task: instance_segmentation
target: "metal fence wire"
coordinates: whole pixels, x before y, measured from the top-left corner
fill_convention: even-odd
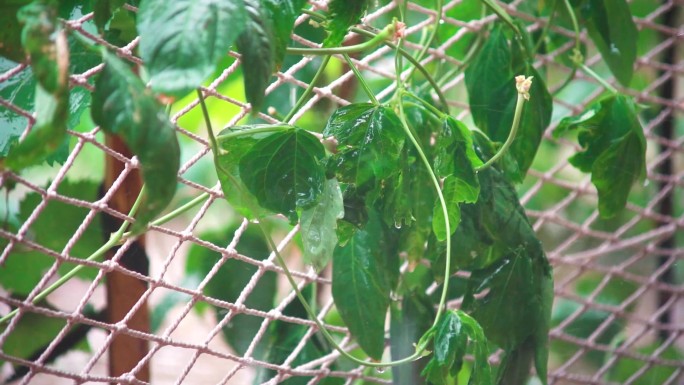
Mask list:
[[[71,142],[65,162],[34,168],[20,175],[4,170],[0,176],[5,220],[0,232],[0,270],[11,263],[44,263],[40,276],[1,277],[0,284],[17,279],[30,285],[23,296],[12,296],[0,288],[0,315],[17,306],[21,310],[0,333],[0,379],[22,384],[101,383],[244,384],[261,375],[269,385],[295,379],[313,385],[333,378],[344,384],[392,383],[391,372],[355,366],[341,360],[335,350],[307,357],[307,344],[318,338],[313,321],[290,311],[298,302],[274,257],[250,254],[249,223],[235,216],[230,232],[212,234],[210,230],[224,227],[230,211],[217,184],[196,95],[176,101],[170,115],[181,141],[183,157],[174,204],[178,206],[206,192],[210,197],[195,209],[147,232],[144,246],[150,259],[149,271],[128,266],[123,255],[141,246],[128,239],[105,261],[83,261],[84,244],[107,241],[100,235],[103,222],[127,218],[115,203],[116,195],[135,194],[126,183],[128,175],[136,172],[138,161],[105,139],[85,113],[69,123]],[[611,221],[598,218],[596,193],[589,176],[580,174],[567,161],[576,144],[549,135],[562,117],[581,112],[605,90],[592,79],[576,73],[577,82],[553,98],[553,121],[525,182],[517,190],[555,271],[555,296],[550,343],[549,384],[684,384],[684,274],[684,150],[684,60],[681,1],[635,1],[630,1],[639,31],[639,49],[636,67],[637,88],[626,89],[610,81],[645,108],[641,116],[648,144],[646,183],[635,188],[624,212]],[[215,127],[228,127],[249,118],[248,106],[240,99],[240,57],[233,52],[205,90]],[[331,320],[330,271],[325,269],[318,275],[300,261],[294,230],[284,221],[274,231],[301,289],[313,281],[318,290],[318,312],[343,339],[342,346],[351,351],[356,347],[344,326]],[[30,130],[35,121],[33,107],[20,104],[21,86],[8,93],[8,86],[27,81],[30,69],[26,64],[4,64],[0,71],[0,129]],[[466,0],[445,1],[443,22],[454,34],[439,36],[439,47],[429,50],[423,64],[459,65],[449,52],[497,19],[494,15],[463,21],[448,13]],[[313,97],[291,121],[321,127],[306,112],[317,109],[327,111],[350,103],[355,95],[352,72],[340,63],[338,76],[328,76],[315,85]],[[267,90],[275,113],[260,118],[275,123],[282,106],[305,88],[318,58],[304,57],[283,67]],[[105,321],[102,312],[107,301],[104,286],[115,273],[143,284],[143,289],[131,299],[120,322]],[[382,97],[393,91],[394,72],[390,48],[381,47],[352,59],[374,85],[383,85]],[[537,54],[534,65],[547,73],[549,90],[554,94],[571,70],[562,59],[574,47],[570,39],[553,50]],[[141,63],[133,54],[138,38],[119,49],[92,32],[92,14],[74,14],[64,25],[85,39],[108,47],[130,62]],[[111,374],[108,352],[122,336],[145,352],[126,373]],[[235,269],[241,293],[231,302],[212,297],[205,289],[222,267]],[[419,49],[420,35],[434,22],[435,12],[409,1],[408,49]],[[450,78],[443,86],[457,119],[470,121],[463,74]],[[537,2],[515,1],[502,5],[511,15],[524,21],[530,34],[543,30],[550,19],[534,17]],[[276,323],[300,338],[278,355],[255,355]],[[84,62],[82,72],[71,75],[70,82],[79,97],[88,98],[102,64]],[[79,275],[41,301],[33,303],[34,297],[75,264],[85,265],[90,273]],[[226,344],[221,331],[237,324],[238,318],[254,332],[239,350]],[[250,306],[255,287],[275,283],[279,293],[273,307]],[[33,338],[43,341],[46,349],[26,358],[16,335],[33,327]],[[202,276],[190,276],[184,272],[192,252],[215,256]],[[586,34],[581,36],[587,50],[587,64],[604,75],[609,73]],[[365,16],[364,23],[371,25],[396,11],[397,2],[390,2]],[[86,331],[86,342],[64,354],[58,354],[77,330]],[[297,19],[296,44],[315,46],[300,30],[310,23],[304,14]],[[135,327],[130,320],[142,313],[151,313],[152,328]],[[62,215],[69,208],[77,208],[81,215],[75,223]],[[573,32],[553,24],[550,30],[572,38]],[[66,232],[64,243],[51,241],[50,234]],[[108,182],[94,189],[108,171]],[[105,171],[105,164],[118,165]],[[39,253],[42,259],[28,258]]]

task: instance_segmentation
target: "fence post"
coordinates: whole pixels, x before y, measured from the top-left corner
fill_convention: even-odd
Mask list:
[[[114,324],[125,318],[147,289],[147,283],[117,271],[113,271],[107,274],[106,284],[107,298],[107,322]],[[115,336],[109,349],[109,374],[114,377],[130,372],[145,356],[148,351],[148,341],[119,333]],[[125,214],[129,211],[142,187],[142,181],[139,170],[135,169],[128,175],[121,186],[114,193],[109,203],[110,207]],[[144,235],[140,235],[119,261],[120,266],[147,276],[149,263],[144,246]],[[130,318],[126,326],[131,329],[143,332],[150,332],[149,310],[146,303]],[[104,185],[105,191],[109,190],[118,176],[124,171],[124,164],[109,155],[106,159],[106,169]],[[131,153],[123,142],[118,137],[108,135],[106,139],[107,146],[126,157],[132,157]],[[122,224],[119,220],[106,215],[105,228],[107,235],[115,231]],[[135,374],[139,380],[149,382],[150,378],[149,364]],[[112,249],[107,256],[108,260],[114,256],[116,249]]]

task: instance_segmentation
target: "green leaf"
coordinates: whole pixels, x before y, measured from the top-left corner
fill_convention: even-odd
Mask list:
[[[40,2],[36,1],[20,9],[17,17],[24,24],[21,37],[22,45],[31,59],[31,67],[40,85],[49,93],[55,93],[68,87],[68,49],[66,45],[66,35],[59,27],[57,19],[57,9],[46,2]]]
[[[405,139],[400,120],[391,108],[369,104],[353,104],[337,109],[330,118],[324,130],[324,137],[334,136],[338,142],[338,152],[331,158],[329,165],[335,172],[341,182],[349,183],[355,185],[358,190],[367,190],[377,185],[397,172],[400,167],[399,160]]]
[[[545,376],[548,349],[547,344],[553,284],[550,267],[543,252],[533,253],[522,249],[506,256],[489,268],[472,272],[463,305],[481,325],[487,337],[507,353],[502,365],[504,374],[512,384],[523,384],[528,375],[531,362],[534,357],[541,376]],[[488,288],[488,293],[475,299],[475,295],[483,293]]]
[[[219,59],[227,54],[228,50],[243,29],[246,17],[242,1],[208,0],[201,1],[187,0],[170,1],[158,0],[143,0],[138,11],[137,29],[140,36],[140,53],[149,72],[151,85],[155,91],[174,96],[182,96],[200,85],[215,69]]]
[[[69,108],[69,101],[68,88],[56,94],[50,94],[37,83],[36,88],[36,122],[30,133],[26,138],[9,152],[6,163],[9,168],[17,171],[32,165],[40,163],[53,154],[63,145],[67,129],[66,125]]]
[[[274,38],[275,69],[279,69],[283,63],[287,48],[290,42],[290,39],[296,18],[301,14],[301,10],[306,4],[307,0],[261,0],[264,7],[268,10],[270,18],[273,24]]]
[[[161,213],[173,198],[176,188],[176,179],[180,163],[180,150],[174,127],[167,118],[163,108],[151,93],[125,63],[112,54],[105,52],[104,57],[105,66],[95,83],[95,91],[93,92],[91,112],[93,120],[107,133],[119,136],[140,161],[142,174],[146,189],[144,198],[136,216],[136,221],[130,230],[136,232],[144,229],[148,222]]]
[[[552,112],[552,100],[543,79],[530,63],[520,43],[515,42],[512,50],[500,26],[495,26],[489,38],[465,73],[466,86],[469,94],[469,101],[475,124],[493,140],[503,143],[508,137],[513,119],[517,97],[514,76],[522,74],[535,77],[530,91],[531,99],[524,105],[518,133],[508,153],[515,164],[505,166],[507,177],[516,182],[522,181],[535,156],[545,129],[549,125]]]
[[[268,127],[277,127],[287,130],[292,129],[290,126],[249,125],[251,126],[237,126],[228,128],[220,132],[218,136],[219,147],[223,150],[218,154],[214,154],[214,158],[217,173],[225,198],[238,213],[250,219],[255,219],[266,214],[266,210],[261,209],[257,200],[249,191],[240,176],[239,164],[242,158],[251,148],[258,141],[272,134],[270,132],[248,135],[234,136],[224,140],[219,139],[222,135],[226,135],[244,130],[267,128]],[[255,213],[251,211],[259,210]]]
[[[274,34],[274,23],[261,0],[244,0],[247,17],[244,30],[237,39],[237,48],[241,55],[242,68],[244,73],[245,92],[247,100],[252,104],[252,113],[260,112],[265,96],[265,91],[267,87],[276,63],[275,55],[276,51],[276,40]]]
[[[257,266],[232,258],[227,258],[206,285],[203,291],[207,296],[231,303],[236,301],[257,270]],[[223,337],[238,354],[243,355],[259,330],[261,323],[256,317],[244,314],[236,314],[222,330]],[[198,245],[193,244],[189,251],[185,269],[186,276],[193,277],[193,281],[200,282],[222,258],[220,254]],[[258,282],[243,303],[248,308],[257,310],[266,311],[270,310],[273,306],[276,293],[276,274],[271,271],[267,271],[259,278]],[[248,227],[241,237],[236,249],[241,254],[260,261],[269,257],[270,251],[259,230],[253,227]],[[229,243],[238,227],[230,226],[222,231],[201,234],[199,238],[222,247]],[[217,322],[223,319],[227,311],[223,308],[212,306]]]
[[[409,356],[415,352],[414,344],[418,342],[421,337],[431,326],[435,315],[434,306],[424,292],[416,291],[410,291],[405,294],[399,306],[393,302],[391,307],[390,340],[390,349],[392,360],[398,360]],[[425,379],[419,375],[427,363],[427,357],[412,362],[392,367],[393,384],[400,385],[418,385],[425,384]]]
[[[6,163],[9,168],[18,171],[26,167],[42,162],[60,148],[64,141],[69,110],[69,54],[66,35],[57,25],[56,8],[39,2],[35,2],[20,9],[18,17],[25,24],[22,33],[22,42],[31,59],[31,69],[37,81],[35,97],[36,113],[36,121],[29,135],[20,143],[9,152]]]
[[[321,195],[325,179],[325,174],[321,162],[325,155],[324,148],[317,138],[304,130],[295,128],[290,130],[276,132],[257,141],[243,156],[240,161],[239,168],[240,175],[245,185],[257,199],[261,207],[284,214],[294,223],[297,219],[297,208],[306,208],[315,204]]]
[[[379,219],[375,217],[368,222],[365,228],[357,231],[345,246],[338,246],[335,250],[333,257],[333,273],[332,292],[335,304],[350,332],[356,339],[362,349],[372,358],[377,360],[381,358],[384,348],[385,319],[390,300],[390,286],[388,282],[383,233]]]
[[[614,216],[625,206],[632,185],[646,175],[645,164],[646,142],[641,124],[638,119],[634,102],[624,95],[611,95],[593,104],[584,112],[578,116],[563,119],[554,133],[557,137],[569,130],[578,130],[578,141],[584,150],[570,157],[570,162],[582,172],[592,172],[592,183],[597,187],[599,198],[599,212],[602,217],[607,218]]]
[[[455,233],[461,218],[460,203],[465,201],[465,194],[468,194],[473,189],[462,180],[452,176],[445,178],[442,192],[445,200],[448,213],[448,218],[450,226],[450,234],[446,234],[446,222],[442,206],[439,200],[436,201],[433,210],[433,231],[438,241],[445,241],[447,237]]]
[[[452,117],[448,116],[443,122],[437,141],[436,148],[434,166],[436,174],[441,177],[445,177],[455,173],[465,179],[470,180],[475,184],[476,180],[474,169],[484,164],[475,152],[472,134],[466,125]],[[473,199],[477,201],[477,196]]]
[[[65,320],[58,318],[48,317],[44,315],[31,312],[27,312],[22,315],[20,320],[15,326],[12,331],[3,342],[3,353],[10,356],[20,358],[29,359],[40,349],[48,345],[59,333],[66,324]],[[0,327],[0,332],[4,333],[6,329],[6,324]],[[4,362],[0,360],[0,366]]]
[[[48,249],[61,253],[74,233],[80,228],[89,211],[85,208],[55,200],[49,200],[41,213],[29,228],[26,237]],[[16,245],[0,269],[0,286],[14,295],[27,296],[54,262],[55,258],[35,250]],[[101,216],[97,215],[85,229],[82,235],[70,250],[69,255],[75,258],[85,258],[89,256],[105,243],[105,239],[102,233]],[[74,183],[67,180],[60,184],[57,192],[61,195],[87,202],[95,202],[98,198],[99,185],[91,182],[80,182]],[[33,192],[26,195],[20,203],[19,219],[24,223],[44,199],[41,194]],[[85,268],[77,276],[86,279],[93,279],[97,273],[97,268]],[[61,276],[76,266],[72,263],[63,263],[58,271]]]
[[[113,17],[121,8],[126,2],[125,0],[95,0],[93,11],[93,19],[98,30],[103,35],[106,26]]]
[[[336,178],[325,181],[319,201],[313,206],[302,211],[300,219],[300,232],[302,239],[304,260],[308,263],[312,264],[317,270],[323,269],[328,263],[332,257],[338,239],[336,234],[337,220],[343,218],[344,214],[344,210],[342,194]]]
[[[360,23],[361,19],[367,10],[369,5],[369,0],[332,0],[328,5],[330,15],[329,20],[326,25],[326,29],[329,34],[323,43],[323,47],[332,47],[340,45],[343,41],[346,34],[353,25]]]
[[[488,361],[489,353],[487,342],[484,332],[478,322],[462,311],[447,311],[438,324],[434,338],[434,355],[422,374],[433,384],[451,384],[450,377],[456,377],[461,370],[469,339],[475,359],[470,378],[468,383],[486,385],[492,385],[491,369]]]
[[[636,60],[638,36],[638,31],[632,17],[629,6],[625,0],[587,0],[582,8],[582,14],[586,20],[589,35],[618,81],[628,87],[632,78],[634,64]]]

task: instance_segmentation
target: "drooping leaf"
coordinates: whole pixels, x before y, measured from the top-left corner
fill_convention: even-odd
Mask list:
[[[97,0],[94,2],[93,15],[93,19],[98,30],[101,34],[104,32],[106,25],[112,18],[116,12],[118,12],[125,3],[125,0]]]
[[[399,170],[399,159],[404,143],[404,134],[398,117],[390,108],[371,104],[353,104],[337,109],[330,118],[324,130],[324,137],[334,136],[338,142],[338,152],[331,158],[329,165],[335,172],[341,182],[352,184],[359,190],[369,190]]]
[[[180,163],[180,150],[174,127],[170,122],[162,107],[151,92],[123,61],[110,53],[105,52],[104,57],[105,66],[95,83],[95,90],[92,96],[91,114],[94,122],[99,125],[107,133],[119,136],[139,159],[146,189],[144,197],[131,230],[135,232],[144,229],[147,223],[164,210],[173,197],[176,189],[176,179]]]
[[[550,122],[552,111],[552,100],[543,80],[531,64],[519,42],[514,42],[512,49],[500,26],[495,26],[486,42],[472,64],[465,70],[465,78],[469,96],[469,101],[475,124],[493,140],[504,143],[510,133],[517,97],[514,76],[523,74],[534,77],[530,91],[530,100],[524,104],[519,130],[513,143],[508,151],[509,159],[514,160],[516,164],[507,164],[504,169],[508,177],[515,182],[521,182],[537,151],[544,131]]]
[[[301,14],[301,9],[307,3],[306,0],[262,0],[264,7],[269,11],[269,16],[273,23],[274,38],[274,53],[275,69],[279,69],[283,62],[284,57],[286,53],[286,49],[290,42],[290,38],[296,18]]]
[[[323,47],[333,47],[341,44],[350,27],[359,23],[368,8],[369,4],[369,0],[332,0],[328,5],[330,14],[330,18],[326,26],[329,36],[324,40]]]
[[[550,267],[543,252],[539,251],[535,253],[522,249],[507,255],[488,268],[472,272],[464,302],[463,307],[469,311],[482,327],[489,340],[495,343],[507,353],[503,364],[504,372],[511,377],[512,383],[523,383],[527,377],[532,360],[536,355],[536,367],[545,370],[548,351],[547,344],[550,314],[550,305],[549,298],[552,294],[552,279]],[[489,288],[487,294],[477,299],[473,296]],[[512,377],[519,379],[523,382],[512,381]]]
[[[85,208],[55,200],[49,200],[37,218],[28,229],[27,238],[53,251],[61,253],[73,235],[82,224],[89,210]],[[46,255],[36,250],[26,248],[20,245],[15,245],[13,250],[0,269],[0,285],[6,290],[13,294],[23,296],[28,295],[49,268],[57,260],[52,256]],[[69,256],[76,258],[85,258],[89,256],[104,244],[105,240],[101,230],[101,218],[98,214],[85,229],[82,235],[69,251]],[[90,182],[82,182],[74,183],[64,180],[56,191],[61,195],[87,202],[92,202],[98,200],[98,185]],[[37,193],[28,193],[20,203],[19,219],[24,222],[30,217],[37,206],[43,201],[43,197]],[[93,268],[85,268],[77,276],[86,279],[93,279],[98,271]],[[58,271],[61,276],[76,266],[71,263],[63,263]]]
[[[229,48],[243,29],[246,19],[243,1],[207,0],[200,1],[188,0],[169,1],[159,0],[145,0],[141,2],[138,14],[137,29],[140,36],[140,54],[150,75],[151,86],[157,92],[179,97],[198,87],[214,70],[219,59],[227,53]]]
[[[442,126],[437,140],[434,165],[435,172],[438,176],[443,177],[456,174],[467,180],[472,180],[474,185],[476,182],[474,168],[481,166],[483,163],[476,153],[471,132],[465,124],[449,116],[443,120]],[[476,194],[474,200],[478,200]]]
[[[578,130],[578,141],[584,150],[570,157],[570,162],[582,172],[592,172],[592,183],[597,187],[599,198],[599,212],[602,217],[607,218],[614,216],[625,206],[632,184],[645,176],[645,162],[646,142],[641,124],[638,119],[634,102],[624,95],[611,95],[591,105],[588,110],[577,116],[563,119],[554,133],[557,137],[569,130]]]
[[[205,286],[203,292],[208,296],[234,304],[257,271],[257,266],[232,258],[227,258],[219,268],[216,273]],[[238,314],[233,316],[228,324],[222,328],[222,335],[226,341],[238,354],[243,355],[259,330],[261,323],[256,317],[244,314]],[[269,311],[273,306],[276,293],[276,274],[271,271],[267,271],[259,278],[258,282],[243,303],[247,308],[264,311]],[[194,277],[197,282],[203,280],[221,258],[221,254],[212,251],[206,248],[193,244],[189,252],[185,270],[187,276]],[[241,254],[257,260],[262,260],[268,257],[270,251],[261,234],[256,228],[248,227],[241,237],[236,249]],[[230,242],[237,227],[231,226],[224,230],[200,235],[201,239],[223,247]],[[217,322],[223,319],[227,312],[226,309],[212,306]]]
[[[437,327],[434,338],[434,355],[423,372],[424,376],[434,385],[451,384],[450,377],[456,377],[461,370],[468,343],[471,345],[475,360],[468,384],[492,385],[491,369],[488,360],[489,352],[485,335],[478,322],[462,311],[446,311]]]
[[[25,24],[22,33],[22,43],[30,57],[32,71],[37,80],[35,97],[36,115],[36,121],[29,135],[20,143],[9,152],[6,163],[9,168],[18,171],[26,167],[43,162],[65,143],[66,127],[69,111],[69,55],[67,41],[65,32],[59,28],[56,16],[57,9],[47,4],[35,2],[20,9],[18,17]]]
[[[32,70],[40,85],[49,93],[55,93],[68,87],[68,49],[66,45],[66,37],[64,33],[59,27],[56,7],[48,2],[34,2],[20,9],[17,17],[24,26],[22,30],[21,41],[26,52],[30,57]]]
[[[251,103],[253,113],[260,111],[264,100],[266,90],[276,62],[275,58],[276,44],[273,21],[261,0],[244,0],[247,17],[244,30],[237,38],[237,48],[241,55],[242,67],[244,74],[245,92],[247,101]]]
[[[312,264],[318,271],[326,266],[332,257],[338,239],[336,234],[337,220],[343,218],[344,212],[342,193],[336,178],[325,181],[319,201],[313,206],[302,211],[300,219],[300,233],[302,238],[303,248],[303,255],[306,262]]]
[[[589,34],[611,71],[619,82],[628,87],[633,74],[633,68],[636,60],[638,36],[638,31],[632,17],[629,6],[625,0],[589,0],[583,3],[582,14],[586,20]]]
[[[431,326],[435,315],[434,306],[423,292],[411,291],[405,294],[401,302],[401,308],[393,303],[391,307],[390,340],[390,348],[392,360],[398,360],[409,356],[415,352],[414,344],[418,342],[421,337]],[[393,384],[400,385],[418,385],[425,384],[425,379],[419,375],[427,363],[427,357],[412,362],[392,367]]]
[[[304,130],[297,128],[284,131],[279,131],[258,140],[240,159],[239,169],[240,175],[246,187],[257,199],[261,207],[286,215],[293,222],[297,221],[297,208],[306,208],[315,204],[322,193],[325,179],[325,174],[321,162],[325,155],[324,148],[317,138]]]
[[[461,179],[449,175],[444,181],[443,190],[443,194],[445,201],[448,214],[448,219],[450,227],[450,234],[446,233],[446,220],[441,202],[437,200],[433,209],[433,231],[438,241],[444,241],[447,237],[452,235],[456,230],[460,222],[461,214],[459,203],[464,202],[467,196],[473,189]]]
[[[338,246],[335,250],[333,257],[333,273],[332,292],[335,304],[350,332],[355,338],[363,350],[372,358],[379,360],[384,350],[384,332],[385,318],[390,299],[390,286],[387,274],[385,249],[381,224],[378,218],[373,217],[367,224],[365,229],[357,230],[345,246]]]

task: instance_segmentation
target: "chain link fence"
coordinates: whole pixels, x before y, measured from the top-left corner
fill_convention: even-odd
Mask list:
[[[178,206],[207,193],[208,197],[197,207],[163,225],[152,226],[143,243],[151,262],[148,271],[128,264],[125,254],[140,251],[144,246],[129,238],[105,261],[81,259],[105,242],[106,223],[127,218],[126,210],[117,209],[116,199],[135,194],[129,182],[139,163],[104,137],[84,113],[70,124],[70,143],[65,160],[18,175],[5,170],[0,176],[3,191],[4,225],[0,230],[0,265],[41,263],[40,276],[2,276],[0,286],[18,280],[26,285],[23,295],[0,294],[0,314],[18,306],[19,312],[0,334],[0,379],[20,384],[109,383],[244,384],[260,378],[270,385],[286,381],[294,383],[391,383],[391,372],[355,366],[341,360],[335,350],[309,355],[311,344],[320,344],[314,323],[296,309],[297,301],[274,257],[253,244],[249,223],[232,214],[217,183],[196,96],[190,96],[176,102],[170,114],[182,143],[183,162],[178,175],[179,191],[172,206]],[[604,91],[601,85],[577,72],[578,83],[554,94],[572,71],[562,59],[572,50],[572,31],[554,24],[548,28],[567,39],[538,54],[535,66],[547,75],[549,89],[554,95],[553,121],[528,176],[518,191],[555,270],[555,294],[551,340],[549,384],[680,384],[684,379],[684,305],[683,301],[684,215],[684,101],[682,1],[632,1],[640,36],[635,88],[623,90],[643,106],[642,118],[648,143],[647,180],[635,189],[624,212],[610,221],[598,218],[596,194],[588,176],[579,174],[566,160],[575,149],[569,141],[554,139],[549,135],[562,117],[581,112]],[[318,314],[341,340],[345,350],[357,348],[333,308],[328,269],[316,274],[300,262],[296,229],[283,222],[271,224],[301,289],[315,287]],[[215,127],[228,127],[250,118],[248,107],[241,99],[239,55],[231,53],[213,81],[204,87]],[[493,15],[463,21],[457,12],[468,0],[446,1],[438,48],[430,49],[423,63],[427,66],[459,66],[458,51],[478,32],[497,19]],[[320,131],[322,112],[350,103],[356,95],[353,73],[342,62],[315,86],[313,97],[291,121]],[[32,104],[22,100],[29,66],[4,63],[0,76],[0,129],[29,130],[35,122]],[[274,123],[310,81],[318,59],[307,57],[285,65],[267,90],[272,114],[259,117]],[[388,47],[352,59],[375,87],[385,87],[379,97],[392,93],[394,74]],[[130,297],[120,322],[107,321],[104,283],[113,284],[114,274],[142,284],[142,290]],[[138,38],[119,49],[93,32],[90,12],[66,20],[66,28],[132,62],[141,62],[133,54]],[[408,49],[420,49],[420,38],[435,19],[435,12],[409,1]],[[504,5],[509,13],[527,23],[527,30],[534,35],[547,27],[549,16],[538,16],[535,2],[515,1]],[[456,118],[470,122],[463,75],[445,79],[443,86]],[[112,374],[110,349],[122,338],[143,352],[125,373]],[[71,86],[86,99],[102,66],[75,56],[72,61],[83,60],[83,70],[70,76]],[[228,300],[209,294],[223,268],[235,272],[235,298]],[[74,265],[85,265],[84,272],[41,301],[33,303],[36,296]],[[396,2],[377,7],[363,22],[379,25],[396,13]],[[587,64],[600,73],[609,73],[586,36],[581,38],[588,47]],[[312,29],[306,16],[298,18],[295,42],[304,46],[315,46],[303,30]],[[23,347],[32,343],[16,340],[27,327],[44,348],[30,356]],[[257,299],[259,285],[276,285],[276,302],[266,306]],[[227,344],[221,334],[230,327],[245,327],[246,338]],[[273,328],[283,328],[298,340],[271,345]],[[151,327],[135,326],[134,317],[150,313]],[[50,241],[51,233],[67,233],[62,242]],[[204,265],[188,275],[188,267],[200,259]],[[260,354],[260,348],[276,345],[275,354]],[[70,208],[78,211],[78,221],[64,216]],[[87,342],[69,343],[71,337],[84,334]]]

